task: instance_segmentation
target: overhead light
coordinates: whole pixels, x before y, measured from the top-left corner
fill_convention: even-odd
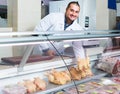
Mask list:
[[[29,45],[33,45],[37,44],[35,45],[39,44],[48,43],[47,41],[43,42],[31,42],[19,43],[10,43],[4,44],[0,44],[0,47],[5,46],[16,46]]]

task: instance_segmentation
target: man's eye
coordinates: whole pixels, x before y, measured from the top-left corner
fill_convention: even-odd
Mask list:
[[[76,13],[79,13],[79,11],[76,11]]]
[[[72,12],[79,13],[79,11],[74,11],[73,9],[69,10]]]

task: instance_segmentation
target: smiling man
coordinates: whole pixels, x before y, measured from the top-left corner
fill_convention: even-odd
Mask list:
[[[77,22],[77,18],[79,17],[80,7],[79,3],[77,1],[73,1],[71,2],[70,2],[66,8],[66,9],[65,13],[51,13],[46,16],[42,19],[40,20],[39,24],[35,27],[35,31],[39,31],[37,32],[44,31],[61,31],[65,30],[67,31],[74,30],[72,31],[77,30],[83,30],[83,29]],[[50,43],[45,43],[47,44],[41,44],[35,47],[35,50],[39,49],[37,50],[42,50],[42,51],[45,55],[54,56],[56,54],[57,54],[53,46],[52,48]],[[77,42],[75,43],[76,42],[72,43],[72,45],[74,44],[73,49],[75,53],[79,51],[78,50],[80,51],[79,54],[80,52],[80,57],[84,57],[84,51],[82,46],[82,42]],[[58,44],[58,42],[56,43],[55,41],[54,45],[60,53],[62,53],[64,48],[63,45],[64,43],[59,42]],[[75,50],[76,48],[77,50]],[[39,51],[35,51],[37,52]]]

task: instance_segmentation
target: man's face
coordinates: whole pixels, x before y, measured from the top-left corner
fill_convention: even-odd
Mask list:
[[[80,10],[80,7],[75,4],[71,4],[69,8],[66,9],[66,13],[65,13],[67,20],[72,21],[76,20],[78,18]]]

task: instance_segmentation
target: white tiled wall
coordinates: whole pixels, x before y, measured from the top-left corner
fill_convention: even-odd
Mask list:
[[[96,2],[97,6],[96,4],[96,29],[99,30],[110,30],[115,28],[116,22],[116,14],[117,16],[116,10],[110,9],[108,9],[108,0],[96,0],[97,4]]]
[[[10,26],[12,26],[14,31],[25,31],[29,30],[27,31],[33,30],[35,26],[39,21],[41,17],[41,4],[40,0],[10,0],[12,1],[8,0],[8,22]]]

